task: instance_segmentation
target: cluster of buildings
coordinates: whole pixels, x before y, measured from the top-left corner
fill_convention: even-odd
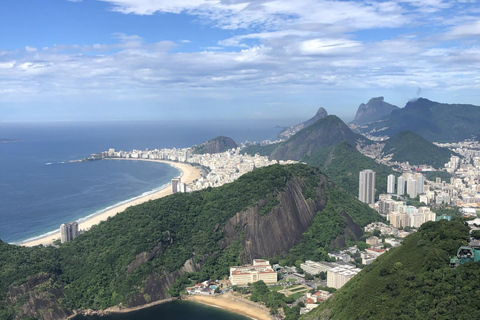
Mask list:
[[[195,284],[193,287],[190,287],[186,288],[187,293],[191,295],[214,295],[215,291],[218,286],[218,280],[217,282],[207,281],[203,281],[205,282]]]
[[[398,201],[391,199],[391,195],[382,195],[380,200],[376,203],[376,208],[380,214],[385,215],[392,226],[396,228],[403,228],[407,227],[418,228],[424,223],[428,221],[436,221],[436,212],[431,211],[430,207],[425,206],[419,207],[408,205],[403,201]]]
[[[322,272],[326,273],[327,279],[327,286],[334,288],[339,289],[348,281],[361,271],[361,269],[357,268],[353,265],[346,262],[344,260],[340,260],[336,262],[327,262],[325,261],[319,262],[308,260],[301,264],[301,268],[307,273],[314,275],[316,275]]]
[[[246,285],[249,283],[253,283],[261,280],[268,284],[277,282],[277,273],[273,269],[269,262],[269,261],[261,259],[254,259],[253,264],[249,264],[241,266],[236,266],[230,267],[230,275],[229,279],[232,285]]]
[[[117,151],[112,148],[101,153],[101,158],[123,158],[128,159],[163,160],[183,162],[200,165],[207,168],[209,172],[203,175],[191,185],[183,185],[178,177],[172,180],[172,192],[190,192],[207,188],[208,187],[217,187],[234,181],[244,174],[257,168],[279,163],[284,164],[296,163],[296,161],[282,161],[270,160],[265,156],[261,156],[257,155],[253,156],[242,154],[240,147],[222,153],[210,154],[193,154],[193,148],[171,149],[138,150],[126,151]]]

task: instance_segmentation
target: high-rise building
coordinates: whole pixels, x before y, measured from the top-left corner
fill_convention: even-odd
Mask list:
[[[409,178],[407,182],[407,193],[411,199],[416,198],[418,194],[417,189],[417,180],[413,178]]]
[[[179,188],[179,186],[181,182],[181,178],[174,178],[171,180],[172,192],[172,193],[176,193],[180,191]]]
[[[417,194],[421,194],[424,193],[425,178],[423,174],[419,173],[417,173],[415,174],[416,184]]]
[[[78,223],[76,222],[71,222],[69,223],[64,223],[60,226],[61,242],[62,243],[72,241],[78,234]]]
[[[373,171],[368,169],[366,170],[360,171],[359,176],[359,200],[365,203],[370,204],[375,204],[375,177],[376,173]]]
[[[400,176],[397,180],[397,194],[400,195],[404,195],[405,193],[405,178],[402,176]]]
[[[387,193],[393,194],[394,192],[395,194],[395,175],[391,174],[388,176],[387,185]]]

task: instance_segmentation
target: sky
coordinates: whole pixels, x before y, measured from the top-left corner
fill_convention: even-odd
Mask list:
[[[438,102],[480,104],[480,2],[475,0],[401,0],[377,1],[263,0],[1,0],[0,5],[0,121],[45,121],[227,119],[309,119],[320,106],[347,121],[352,120],[360,103],[365,103],[372,97],[384,96],[387,102],[403,107],[410,100],[421,96]]]

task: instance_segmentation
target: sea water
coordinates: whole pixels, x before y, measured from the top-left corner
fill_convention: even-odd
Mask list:
[[[39,123],[0,123],[0,139],[22,139],[18,142],[0,143],[0,239],[12,243],[16,243],[57,230],[62,222],[79,221],[110,207],[161,188],[169,183],[171,179],[179,174],[178,170],[166,164],[140,161],[116,161],[68,162],[113,148],[120,150],[174,148],[183,148],[198,144],[220,135],[228,136],[238,142],[248,141],[258,141],[274,137],[279,130],[277,125],[291,125],[288,121],[217,121],[213,122],[199,121],[181,122],[151,121],[121,122],[61,122]]]
[[[79,316],[75,317],[75,320],[213,320],[246,320],[250,318],[241,315],[235,314],[219,308],[207,306],[198,303],[187,301],[176,301],[174,302],[166,303],[129,313],[121,314],[117,314],[106,316]]]

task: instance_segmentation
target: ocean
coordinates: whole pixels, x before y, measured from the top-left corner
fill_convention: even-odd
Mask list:
[[[75,163],[67,163],[71,160],[81,159],[92,154],[113,148],[120,150],[167,148],[181,148],[199,144],[220,135],[229,136],[237,142],[261,140],[274,137],[279,131],[278,125],[291,125],[288,120],[281,121],[277,120],[231,121],[192,121],[188,122],[146,121],[124,122],[119,121],[97,122],[4,123],[0,123],[0,139],[22,139],[18,142],[0,143],[0,240],[12,243],[17,243],[58,230],[60,223],[80,220],[131,199],[154,191],[169,183],[171,179],[179,174],[178,170],[166,164],[137,161],[99,161]]]
[[[207,306],[198,303],[187,301],[176,301],[174,302],[166,303],[129,313],[104,316],[79,316],[75,317],[75,320],[209,320],[213,319],[218,320],[246,320],[251,318],[229,312],[220,308]]]

